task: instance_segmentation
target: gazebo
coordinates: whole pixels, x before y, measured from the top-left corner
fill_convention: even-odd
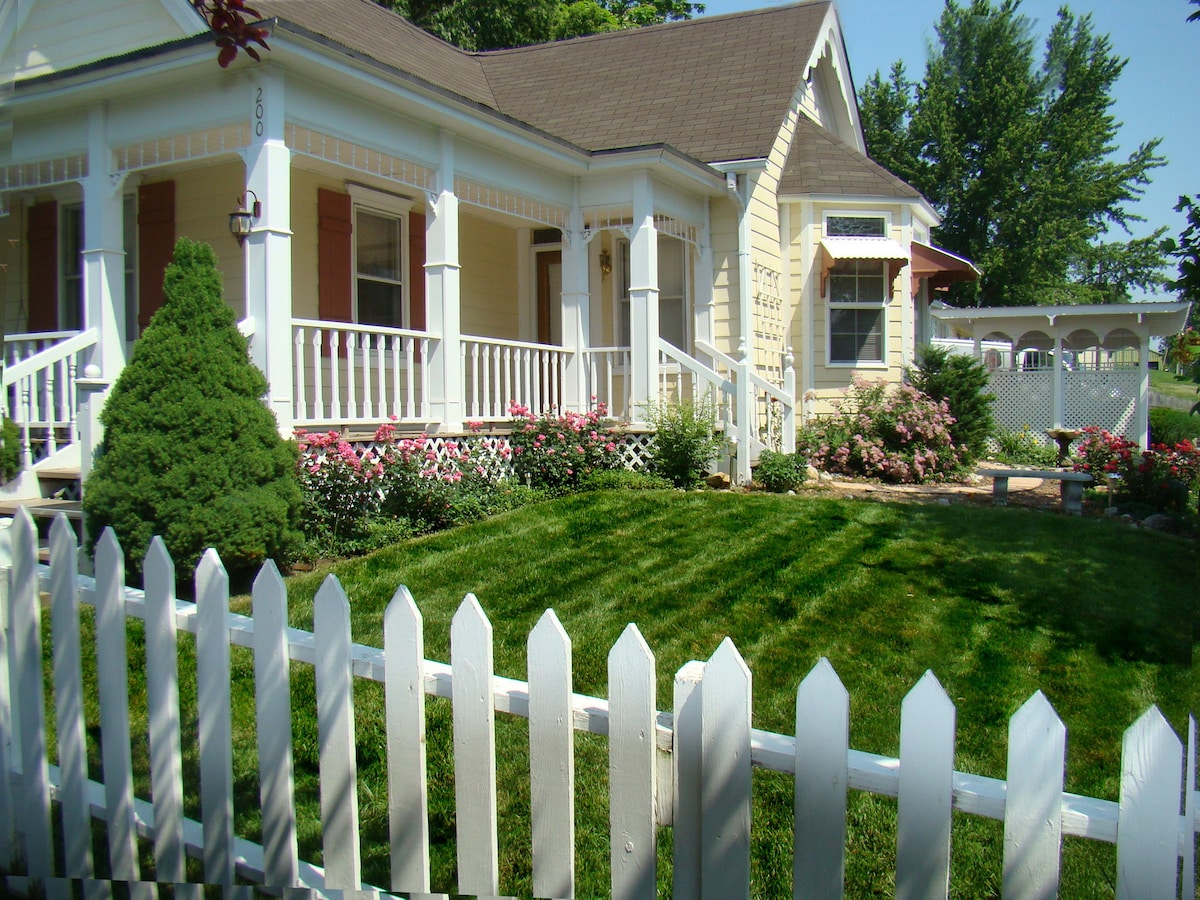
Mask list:
[[[990,390],[995,394],[994,415],[999,426],[1013,431],[1027,427],[1038,434],[1048,429],[1078,429],[1091,424],[1126,436],[1146,447],[1149,441],[1148,412],[1150,338],[1178,333],[1186,324],[1191,304],[1187,301],[1070,306],[996,307],[957,309],[936,305],[930,310],[933,317],[959,339],[933,339],[933,344],[946,344],[970,351],[986,364],[991,374]]]

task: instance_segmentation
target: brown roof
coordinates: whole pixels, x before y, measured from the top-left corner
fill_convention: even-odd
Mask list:
[[[804,116],[800,116],[789,155],[784,167],[778,190],[780,195],[823,194],[894,197],[919,200],[921,196],[917,190],[821,126]]]
[[[665,144],[704,162],[766,157],[813,50],[830,0],[812,0],[782,7],[703,18],[509,50],[470,54],[444,43],[369,0],[256,0],[254,7],[266,18],[276,17],[313,34],[590,151]]]

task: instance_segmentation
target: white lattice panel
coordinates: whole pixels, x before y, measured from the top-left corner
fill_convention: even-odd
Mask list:
[[[779,384],[782,380],[782,362],[787,343],[787,328],[784,318],[783,304],[782,275],[770,267],[757,263],[753,267],[753,323],[755,343],[755,362],[757,370],[769,380]]]
[[[1064,373],[1064,427],[1076,429],[1094,424],[1115,434],[1141,434],[1135,420],[1141,373],[1135,370],[1111,370],[1107,371],[1070,371]]]
[[[1027,426],[1032,431],[1039,433],[1052,425],[1052,371],[1008,371],[996,370],[991,373],[989,388],[996,398],[993,404],[993,415],[998,426],[1007,431],[1018,431]]]
[[[433,170],[421,164],[372,149],[295,124],[286,124],[285,129],[285,142],[288,148],[296,153],[334,163],[354,170],[379,176],[398,183],[415,187],[423,191],[430,191],[435,180]]]
[[[552,204],[460,177],[455,179],[455,192],[462,202],[481,207],[507,213],[562,230],[566,221],[566,210]]]
[[[122,172],[160,165],[204,158],[234,152],[250,145],[250,125],[246,123],[233,125],[158,139],[112,149],[114,172]]]

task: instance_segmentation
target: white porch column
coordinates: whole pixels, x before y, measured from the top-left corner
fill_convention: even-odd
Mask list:
[[[264,66],[257,69],[252,88],[252,143],[245,153],[247,188],[254,196],[246,196],[249,204],[257,197],[261,205],[261,213],[245,243],[246,315],[253,320],[254,333],[251,339],[251,360],[264,372],[269,384],[266,402],[276,417],[281,434],[291,436],[294,419],[293,395],[292,286],[290,207],[290,154],[284,138],[285,106],[284,78],[281,72]]]
[[[91,379],[99,388],[79,412],[87,421],[79,421],[81,477],[85,479],[90,471],[94,451],[102,439],[102,429],[98,418],[109,390],[126,364],[126,299],[125,295],[122,186],[124,178],[111,172],[111,152],[107,139],[107,104],[101,103],[90,108],[88,114],[89,174],[83,181],[84,200],[83,207],[83,329],[97,329],[97,342],[84,357],[84,370],[76,374]]]
[[[705,204],[704,219],[700,231],[697,251],[694,255],[693,274],[694,293],[693,332],[696,343],[714,345],[713,300],[713,282],[714,272],[711,242],[710,213],[709,205]],[[696,348],[696,358],[711,365],[713,361],[707,354]]]
[[[441,430],[450,431],[461,430],[465,416],[461,347],[460,279],[458,201],[453,191],[455,166],[453,134],[443,131],[441,135],[441,158],[438,177],[438,192],[431,199],[431,214],[426,217],[426,320],[428,330],[440,337],[430,351],[430,410]]]
[[[1064,427],[1064,405],[1065,385],[1063,361],[1063,343],[1061,333],[1055,328],[1052,379],[1052,404],[1051,413],[1053,428],[1060,429]]]
[[[561,330],[563,347],[573,351],[566,361],[562,379],[562,402],[565,410],[583,412],[590,407],[590,399],[587,395],[586,362],[583,351],[590,346],[590,300],[588,262],[588,236],[585,232],[582,212],[577,203],[569,214],[567,230],[564,234],[562,259]]]
[[[630,292],[631,396],[630,419],[639,422],[647,406],[656,402],[658,397],[659,284],[658,271],[657,232],[654,222],[653,189],[648,174],[642,173],[635,177],[633,188],[633,225],[630,240]]]

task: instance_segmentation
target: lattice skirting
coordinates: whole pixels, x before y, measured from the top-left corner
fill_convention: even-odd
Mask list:
[[[1096,425],[1116,434],[1139,434],[1142,427],[1135,421],[1141,374],[1135,370],[1109,371],[1064,371],[1063,427],[1075,429]],[[1026,427],[1038,436],[1052,425],[1054,371],[996,371],[991,374],[989,389],[996,397],[993,406],[993,415],[998,425],[1006,431],[1018,431]]]

